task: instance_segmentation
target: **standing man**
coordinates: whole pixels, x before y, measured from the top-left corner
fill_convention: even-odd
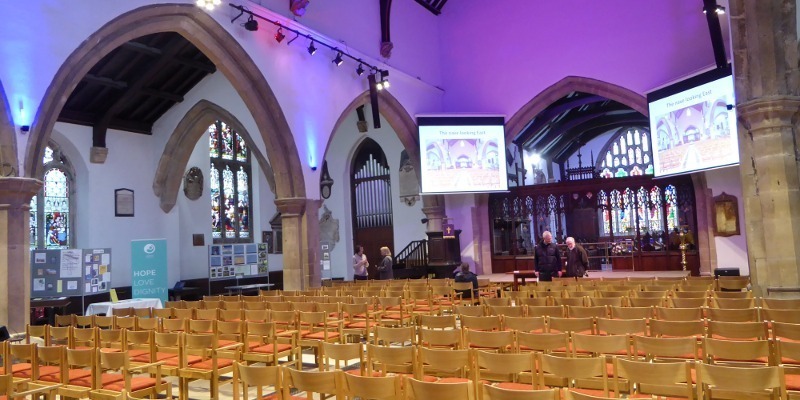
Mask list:
[[[534,252],[535,269],[538,273],[538,277],[539,281],[552,281],[552,277],[557,274],[561,269],[561,265],[559,251],[556,244],[552,240],[552,234],[548,231],[544,231],[542,235],[542,241],[535,247]]]
[[[586,250],[580,245],[575,243],[575,239],[569,236],[566,240],[566,244],[568,249],[566,253],[566,270],[565,277],[582,277],[584,276],[589,265],[588,254]]]
[[[353,264],[354,276],[354,280],[368,280],[368,275],[367,268],[369,264],[366,255],[363,254],[363,246],[357,244],[354,249],[354,253],[352,262]]]

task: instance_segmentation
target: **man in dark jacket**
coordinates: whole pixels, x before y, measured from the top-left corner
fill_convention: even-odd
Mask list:
[[[567,246],[566,257],[566,270],[565,277],[583,277],[589,265],[588,254],[586,250],[580,245],[575,243],[575,239],[569,236],[565,241]]]
[[[542,235],[542,241],[536,246],[534,251],[535,269],[538,273],[539,281],[552,281],[552,276],[557,275],[561,268],[561,264],[559,252],[557,245],[552,240],[552,234],[548,231],[544,231]]]

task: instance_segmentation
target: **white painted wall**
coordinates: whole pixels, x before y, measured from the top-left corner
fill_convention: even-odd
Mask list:
[[[393,254],[397,253],[412,241],[426,239],[425,225],[420,222],[424,216],[421,199],[410,207],[399,199],[399,177],[400,157],[403,146],[395,132],[385,119],[381,117],[381,129],[374,129],[372,123],[371,108],[368,104],[365,108],[369,129],[367,134],[359,133],[356,127],[357,116],[355,112],[350,114],[335,133],[330,144],[325,158],[328,162],[329,173],[334,181],[330,198],[323,201],[323,205],[332,211],[333,218],[339,219],[340,227],[340,240],[331,254],[331,271],[322,271],[322,277],[343,277],[348,280],[352,279],[351,259],[354,245],[353,241],[350,168],[358,146],[366,136],[376,141],[385,153],[389,164],[392,190],[392,203],[394,230]],[[320,217],[323,211],[322,205],[320,209]]]
[[[717,196],[724,193],[735,196],[738,200],[738,206],[740,230],[741,234],[736,236],[724,237],[714,237],[716,249],[717,264],[718,268],[738,268],[741,275],[749,275],[749,269],[746,238],[746,230],[744,224],[744,200],[742,194],[742,189],[739,166],[734,166],[704,172],[708,188],[712,191],[711,196]],[[709,227],[714,222],[709,221]],[[713,202],[708,206],[713,207]]]

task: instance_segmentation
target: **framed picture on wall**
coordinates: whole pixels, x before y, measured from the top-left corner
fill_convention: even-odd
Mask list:
[[[115,198],[115,217],[134,217],[134,191],[130,189],[124,188],[114,190]]]
[[[713,219],[712,217],[714,232],[715,236],[727,237],[731,236],[740,235],[738,207],[738,202],[737,197],[723,193],[718,196],[713,197]]]

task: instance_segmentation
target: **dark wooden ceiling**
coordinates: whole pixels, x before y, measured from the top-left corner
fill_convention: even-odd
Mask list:
[[[563,163],[576,151],[582,146],[599,135],[614,129],[629,126],[640,126],[647,127],[649,123],[647,117],[625,105],[604,97],[580,92],[572,92],[549,106],[535,117],[514,140],[516,144],[526,149],[535,149],[544,159],[548,159],[558,163]]]
[[[196,47],[178,33],[166,32],[143,36],[122,45],[109,53],[90,69],[71,94],[59,116],[59,121],[93,127],[94,146],[105,147],[105,133],[109,128],[151,135],[153,123],[176,104],[183,101],[185,95],[206,76],[216,71],[215,65]]]

